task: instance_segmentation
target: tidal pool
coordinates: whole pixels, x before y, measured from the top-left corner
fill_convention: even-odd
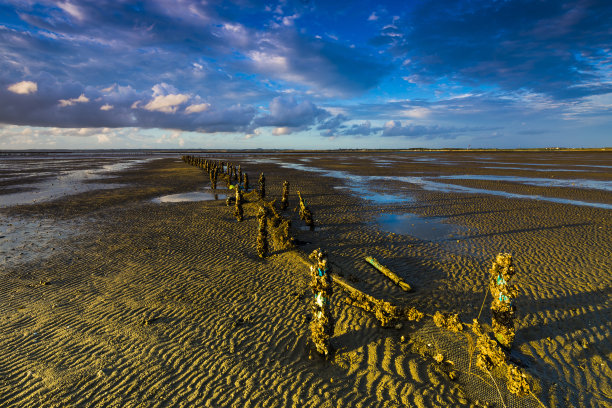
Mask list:
[[[181,193],[175,194],[167,195],[155,198],[152,201],[155,203],[169,203],[186,202],[209,201],[221,199],[225,199],[225,194],[214,193],[211,191],[198,191],[196,192]]]
[[[437,241],[451,239],[464,229],[460,226],[443,222],[444,218],[438,217],[423,217],[410,213],[404,214],[383,214],[378,217],[375,222],[381,230],[397,234],[413,236],[422,240]]]

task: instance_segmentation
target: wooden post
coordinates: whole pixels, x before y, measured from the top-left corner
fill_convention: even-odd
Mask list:
[[[515,325],[516,308],[513,303],[514,299],[518,293],[518,289],[514,286],[509,284],[510,279],[515,275],[515,271],[510,254],[500,253],[497,256],[491,267],[490,271],[489,289],[494,298],[491,305],[492,321],[492,327],[495,337],[504,348],[510,349],[513,343],[515,336]]]
[[[405,291],[411,291],[411,286],[400,277],[396,274],[384,266],[379,263],[375,258],[368,256],[365,257],[366,262],[373,266],[376,269],[392,281],[399,286]]]
[[[244,221],[243,220],[243,213],[242,202],[243,202],[241,189],[239,184],[238,183],[235,187],[236,191],[235,198],[235,208],[234,215],[235,215],[238,222]]]
[[[301,195],[300,191],[297,191],[300,203],[299,202],[300,208],[299,212],[300,218],[300,219],[304,220],[307,226],[309,226],[311,231],[314,230],[314,223],[311,211],[309,209],[306,205],[304,200]]]
[[[259,192],[260,196],[262,199],[265,198],[266,193],[265,188],[265,176],[263,172],[260,174],[259,181]]]
[[[258,234],[257,239],[257,250],[259,258],[265,258],[268,252],[267,231],[267,220],[266,211],[264,207],[260,207],[257,217],[259,224]]]
[[[311,281],[310,285],[314,294],[314,300],[312,308],[313,312],[313,317],[310,323],[311,339],[318,353],[327,358],[331,356],[332,352],[332,347],[330,343],[330,338],[333,334],[334,330],[334,321],[332,313],[332,307],[331,298],[333,294],[331,271],[328,265],[327,259],[327,255],[317,248],[310,256],[316,263],[310,267],[311,275]]]
[[[288,181],[284,181],[283,186],[281,204],[281,210],[285,210],[286,209],[288,205],[289,187],[289,183]]]

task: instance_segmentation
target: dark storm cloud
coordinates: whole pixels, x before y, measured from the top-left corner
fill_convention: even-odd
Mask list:
[[[497,85],[507,90],[527,89],[561,98],[574,98],[612,92],[612,87],[609,82],[612,35],[612,3],[605,0],[581,0],[569,1],[547,0],[538,1],[524,0],[507,1],[422,1],[414,11],[397,23],[405,35],[395,38],[391,51],[396,55],[410,59],[409,69],[420,77],[433,81],[444,78],[475,85],[483,84]]]

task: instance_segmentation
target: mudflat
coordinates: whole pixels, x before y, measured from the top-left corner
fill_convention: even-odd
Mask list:
[[[244,204],[244,221],[238,223],[224,201],[227,190],[220,187],[216,201],[209,190],[208,174],[174,157],[137,161],[130,167],[111,167],[108,178],[74,181],[59,179],[54,171],[77,171],[115,164],[121,160],[87,158],[63,163],[30,158],[1,166],[0,298],[0,407],[189,407],[193,406],[280,407],[466,407],[487,406],[606,407],[612,405],[612,273],[612,153],[608,151],[511,152],[384,152],[272,154],[193,154],[240,164],[255,189],[260,172],[265,172],[267,199],[280,198],[283,181],[290,182],[289,208],[281,213],[291,220],[296,249],[272,248],[265,260],[257,257],[257,204]],[[518,285],[516,338],[510,356],[528,374],[533,393],[517,398],[506,390],[503,378],[464,364],[472,358],[469,335],[439,329],[427,319],[382,328],[374,316],[345,302],[346,293],[335,287],[332,302],[335,320],[334,357],[326,361],[313,352],[308,341],[312,298],[308,267],[301,259],[317,247],[327,251],[334,271],[373,297],[411,306],[430,316],[439,311],[458,313],[463,321],[489,323],[488,270],[498,253],[512,253]],[[410,284],[412,291],[406,293],[363,260],[371,255]],[[296,212],[298,189],[314,215],[316,230],[306,228]],[[65,193],[45,195],[35,202],[27,197],[60,180]],[[458,377],[450,378],[434,358],[437,354],[457,369]]]

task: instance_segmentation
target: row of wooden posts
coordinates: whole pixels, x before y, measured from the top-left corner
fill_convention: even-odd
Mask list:
[[[268,229],[270,230],[273,243],[277,249],[284,249],[293,248],[295,241],[291,234],[291,220],[280,213],[289,207],[290,186],[288,181],[284,181],[282,189],[282,195],[279,208],[277,208],[276,199],[270,201],[266,200],[266,179],[264,173],[260,174],[258,181],[258,189],[250,190],[248,174],[242,171],[241,165],[237,166],[230,162],[209,160],[205,158],[192,156],[182,156],[183,161],[199,168],[208,173],[212,189],[216,192],[219,179],[225,181],[228,190],[234,190],[235,195],[228,194],[226,201],[227,207],[234,206],[234,215],[239,223],[243,220],[244,214],[243,205],[247,203],[255,203],[259,205],[257,217],[258,221],[257,248],[258,255],[263,258],[269,254],[268,237]],[[299,202],[299,212],[300,218],[313,231],[315,226],[312,214],[300,192],[297,191]]]
[[[509,282],[515,273],[511,254],[498,254],[489,271],[489,291],[494,298],[491,304],[492,324],[492,335],[486,331],[476,318],[472,324],[463,323],[458,314],[446,313],[438,311],[433,315],[427,315],[412,307],[402,307],[371,296],[332,272],[326,253],[318,248],[308,256],[302,255],[302,259],[310,268],[311,281],[310,285],[314,293],[313,316],[310,323],[311,341],[317,352],[327,358],[333,355],[333,349],[330,342],[334,329],[331,298],[333,294],[332,282],[339,286],[348,296],[344,299],[348,304],[359,307],[373,314],[383,327],[394,327],[401,320],[419,321],[425,317],[432,318],[436,326],[455,332],[463,331],[464,326],[470,326],[477,339],[475,349],[470,352],[477,351],[476,366],[489,373],[496,368],[505,365],[508,390],[518,396],[532,393],[524,370],[509,360],[509,353],[515,337],[516,308],[513,304],[519,290]],[[268,226],[270,228],[275,246],[280,249],[295,248],[295,241],[290,233],[291,221],[276,210],[276,200],[266,201],[265,176],[261,173],[258,182],[258,190],[249,191],[248,176],[240,167],[228,162],[214,161],[192,156],[182,156],[185,162],[203,169],[209,175],[212,189],[216,189],[219,176],[224,179],[229,189],[235,189],[235,197],[227,196],[226,205],[234,204],[234,214],[239,222],[243,220],[242,203],[255,201],[259,206],[258,215],[257,253],[262,259],[268,255]],[[371,257],[365,257],[367,262],[405,291],[412,290],[411,286],[400,277]],[[298,190],[300,218],[313,230],[314,226],[311,212]],[[280,211],[286,210],[289,204],[289,182],[284,180],[280,205]],[[431,355],[438,364],[445,364],[444,355]],[[446,371],[452,380],[457,376],[457,372],[451,369]]]

